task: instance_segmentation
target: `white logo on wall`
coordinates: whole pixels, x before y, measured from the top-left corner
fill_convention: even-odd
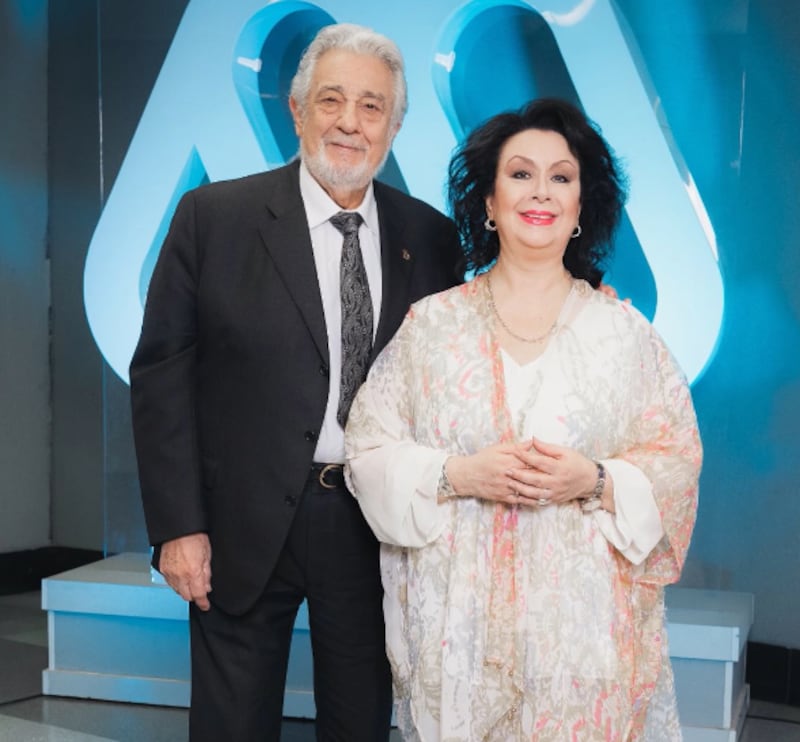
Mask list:
[[[385,4],[340,0],[312,4],[290,0],[264,4],[263,0],[190,0],[93,236],[87,255],[84,277],[84,298],[90,329],[107,363],[124,381],[141,326],[144,294],[155,257],[180,194],[201,183],[244,175],[284,164],[296,150],[285,101],[290,76],[303,47],[319,28],[332,22],[353,20],[388,34],[398,43],[406,59],[410,109],[392,152],[396,175],[413,194],[442,209],[442,186],[450,152],[474,118],[498,112],[492,105],[519,105],[552,83],[556,94],[572,94],[595,121],[624,161],[633,185],[626,211],[655,284],[658,299],[653,321],[691,380],[697,379],[712,357],[722,323],[723,293],[714,232],[692,179],[666,136],[667,124],[654,110],[611,0],[552,0],[534,3],[480,1],[463,4],[453,0],[414,0]],[[520,100],[499,98],[495,63],[482,64],[476,49],[497,47],[472,43],[487,28],[507,27],[512,35],[522,21],[551,37],[564,69],[563,80],[549,70],[518,64],[505,69],[503,90]],[[508,54],[537,51],[505,47]],[[475,90],[487,93],[475,101],[468,96]]]

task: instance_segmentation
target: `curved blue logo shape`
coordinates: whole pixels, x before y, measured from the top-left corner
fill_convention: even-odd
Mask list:
[[[389,33],[405,55],[411,107],[381,178],[442,208],[442,186],[450,153],[458,140],[480,120],[544,94],[571,98],[599,123],[631,175],[631,199],[608,280],[654,321],[691,380],[698,377],[712,356],[722,321],[723,295],[714,234],[696,189],[659,113],[657,97],[648,93],[642,67],[626,37],[624,21],[611,0],[476,1],[418,0],[372,8],[356,0],[317,2],[245,0],[190,0],[90,244],[84,275],[84,300],[91,331],[108,364],[123,380],[140,330],[146,286],[177,201],[185,191],[204,182],[229,178],[279,166],[292,158],[298,146],[287,104],[289,84],[303,49],[319,28],[337,20],[352,20]]]
[[[496,112],[516,109],[535,98],[555,96],[569,100],[578,107],[582,105],[551,27],[544,17],[525,3],[479,2],[464,6],[454,13],[444,25],[436,48],[444,50],[435,55],[432,75],[437,94],[454,132],[459,139]],[[609,266],[606,281],[610,282],[651,320],[655,313],[657,299],[656,284],[636,234],[628,218],[624,215],[616,238],[614,263]],[[496,49],[503,49],[505,53],[498,55]]]

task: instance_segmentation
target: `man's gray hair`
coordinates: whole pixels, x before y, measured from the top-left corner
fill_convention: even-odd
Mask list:
[[[306,111],[313,73],[317,63],[324,53],[332,49],[340,49],[359,54],[376,57],[388,65],[394,80],[394,104],[391,116],[391,125],[400,125],[407,111],[407,89],[402,55],[396,44],[388,38],[368,28],[359,25],[342,23],[325,27],[321,29],[303,54],[291,84],[290,94],[302,112]]]

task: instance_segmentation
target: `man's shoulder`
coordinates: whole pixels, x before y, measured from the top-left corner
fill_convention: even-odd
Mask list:
[[[380,206],[387,205],[391,208],[414,214],[416,218],[427,218],[435,221],[450,222],[448,218],[435,208],[426,202],[383,182],[375,180],[374,187],[376,200]]]
[[[290,163],[275,169],[223,180],[216,181],[199,186],[190,192],[194,198],[203,201],[225,201],[233,199],[241,203],[253,198],[261,200],[277,187],[284,189],[295,182],[299,193],[298,169],[296,163]]]

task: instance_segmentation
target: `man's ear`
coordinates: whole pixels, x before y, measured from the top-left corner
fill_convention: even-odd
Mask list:
[[[302,137],[303,121],[302,109],[293,96],[290,96],[289,101],[289,105],[293,120],[295,132],[298,137]]]
[[[401,127],[402,122],[396,124],[392,126],[389,132],[388,145],[388,150],[393,146],[394,140]]]

